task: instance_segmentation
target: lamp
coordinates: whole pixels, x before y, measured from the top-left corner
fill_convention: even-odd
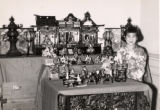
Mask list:
[[[18,38],[19,34],[20,33],[16,30],[23,27],[21,26],[23,25],[16,25],[14,21],[14,18],[12,17],[8,20],[10,20],[10,23],[7,28],[4,24],[3,27],[4,29],[8,29],[7,34],[8,38],[9,37],[8,41],[10,42],[10,48],[8,52],[7,53],[8,56],[20,56],[21,54],[18,50],[16,46],[16,44],[18,40],[17,36]]]
[[[112,30],[108,28],[108,30],[106,27],[106,30],[103,35],[104,43],[104,47],[111,44],[108,44],[111,42],[107,42],[111,39],[111,32]],[[106,43],[107,43],[107,44],[106,45]]]
[[[27,31],[24,33],[25,40],[26,40],[28,44],[27,55],[28,56],[32,54],[33,54],[33,49],[34,41],[33,43],[35,36],[36,38],[35,33],[35,31],[31,30]]]
[[[104,41],[104,45],[103,54],[106,54],[108,57],[113,55],[112,43],[111,39],[111,35],[112,29],[110,28],[106,28],[106,30],[104,34],[103,35]]]

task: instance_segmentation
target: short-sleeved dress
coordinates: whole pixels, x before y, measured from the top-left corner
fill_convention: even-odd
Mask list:
[[[135,47],[131,50],[130,50],[125,46],[121,47],[117,52],[117,56],[115,57],[115,61],[119,62],[117,63],[122,63],[124,61],[128,64],[127,77],[135,80],[142,81],[144,73],[145,73],[145,68],[146,64],[147,54],[143,48],[137,45],[135,45]]]

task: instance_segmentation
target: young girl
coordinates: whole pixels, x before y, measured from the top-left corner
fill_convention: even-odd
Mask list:
[[[147,55],[146,51],[142,47],[138,45],[138,40],[139,42],[140,37],[138,33],[138,29],[139,28],[132,26],[127,29],[126,28],[125,35],[124,39],[126,43],[126,44],[121,47],[120,50],[117,51],[117,57],[116,55],[115,59],[118,63],[122,63],[124,62],[128,64],[127,77],[135,80],[142,81],[143,81],[143,77],[145,73],[145,69],[147,60]]]

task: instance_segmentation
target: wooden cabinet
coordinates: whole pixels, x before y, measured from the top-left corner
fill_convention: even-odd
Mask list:
[[[32,99],[23,99],[21,100],[9,100],[9,102],[3,105],[3,110],[36,110],[34,104],[34,100]]]
[[[3,98],[1,103],[2,105],[2,109],[5,110],[35,110],[36,106],[34,102],[35,100],[37,84],[37,82],[31,82],[23,81],[25,82],[21,81],[23,82],[11,82],[3,83],[2,86],[2,98]]]

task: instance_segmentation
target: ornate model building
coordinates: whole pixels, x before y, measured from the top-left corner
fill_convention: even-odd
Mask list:
[[[60,45],[64,45],[68,47],[69,47],[73,46],[78,45],[79,41],[80,33],[80,27],[81,29],[80,24],[80,19],[76,18],[71,12],[66,18],[63,19],[65,20],[59,20],[59,33],[58,31],[59,35],[59,43]]]
[[[85,15],[84,19],[82,21],[82,32],[81,30],[82,38],[82,43],[86,45],[91,44],[95,45],[96,44],[98,43],[98,27],[93,20],[92,20],[89,12],[86,12]]]
[[[35,47],[37,52],[35,53],[40,54],[41,54],[42,49],[46,47],[46,44],[47,46],[49,42],[51,44],[49,45],[55,46],[58,42],[58,35],[57,37],[58,32],[57,34],[58,30],[57,32],[58,26],[58,22],[55,17],[56,16],[42,16],[36,15],[36,22],[37,32],[35,40]]]
[[[66,17],[62,20],[58,20],[58,22],[55,18],[55,16],[42,16],[36,15],[36,24],[39,34],[37,38],[35,40],[36,44],[40,46],[44,44],[45,44],[46,39],[49,38],[52,42],[54,46],[58,49],[58,51],[63,49],[64,48],[69,49],[74,52],[75,50],[79,52],[79,54],[85,54],[87,53],[87,49],[91,47],[95,51],[92,53],[101,53],[101,46],[102,45],[98,44],[98,27],[104,25],[98,25],[92,20],[89,12],[86,12],[83,20],[81,20],[77,18],[71,13],[69,13],[67,17]]]
[[[81,22],[81,43],[84,49],[85,48],[86,48],[90,46],[91,45],[93,47],[94,51],[94,53],[101,53],[101,44],[98,43],[98,30],[99,32],[98,27],[100,26],[104,26],[102,25],[97,25],[91,18],[91,16],[89,12],[86,12],[84,18]]]

